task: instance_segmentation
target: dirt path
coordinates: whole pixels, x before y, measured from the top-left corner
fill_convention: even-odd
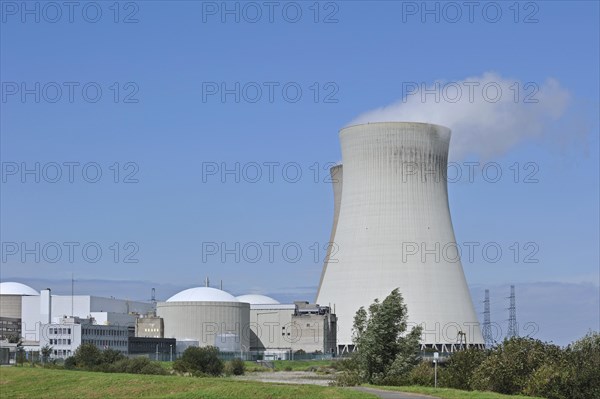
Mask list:
[[[316,372],[300,371],[278,371],[274,372],[257,372],[247,373],[242,376],[235,377],[236,379],[275,383],[304,384],[327,386],[329,382],[333,379],[333,376],[328,375],[318,374]]]
[[[435,399],[434,397],[418,394],[412,394],[400,392],[392,391],[381,390],[372,388],[362,387],[355,387],[354,389],[364,392],[371,393],[378,396],[379,398],[386,399],[424,399],[428,398]]]
[[[235,377],[236,379],[243,380],[257,381],[271,383],[302,384],[306,384],[323,386],[327,386],[333,378],[333,375],[325,375],[314,372],[302,371],[279,371],[275,372],[255,372],[247,373],[242,376]],[[382,390],[369,387],[354,387],[353,389],[373,394],[383,399],[436,399],[433,397],[424,395],[391,391]]]

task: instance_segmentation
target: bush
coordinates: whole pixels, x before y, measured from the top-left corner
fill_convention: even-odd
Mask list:
[[[517,394],[523,392],[533,372],[543,365],[559,359],[561,352],[560,347],[530,338],[520,338],[516,337],[505,341],[492,351],[490,355],[482,362],[473,375],[472,388],[478,390],[488,390],[506,394]]]
[[[441,384],[446,387],[464,390],[472,390],[472,377],[475,371],[487,357],[488,352],[477,348],[472,347],[465,350],[454,352],[446,363],[444,368],[443,375],[440,379]]]
[[[126,371],[127,373],[136,374],[142,374],[142,370],[152,362],[147,358],[145,357],[135,357],[137,358],[128,359],[128,362],[126,366]]]
[[[64,368],[70,370],[74,369],[76,366],[76,361],[75,357],[71,356],[70,356],[66,358],[64,362]]]
[[[555,363],[550,363],[543,365],[532,374],[524,390],[525,394],[533,396],[542,396],[548,399],[564,399],[571,398],[568,396],[564,396],[562,392],[567,379],[566,373]]]
[[[414,368],[411,371],[408,376],[409,385],[430,386],[434,386],[435,380],[435,371],[433,363],[427,361],[423,361]],[[438,377],[440,376],[442,368],[438,367]]]
[[[240,359],[233,359],[225,364],[224,371],[225,375],[243,375],[245,372],[245,362]]]
[[[208,347],[190,347],[185,350],[180,358],[175,361],[173,365],[173,369],[178,372],[189,372],[195,375],[207,375],[218,376],[223,372],[224,366],[223,362],[218,357],[219,350],[215,347],[210,346]]]
[[[110,365],[125,358],[125,357],[120,351],[112,349],[107,349],[103,351],[102,351],[100,360],[101,362],[102,363]]]
[[[167,371],[157,362],[151,361],[141,369],[140,374],[155,375],[166,375]]]
[[[129,363],[129,359],[125,358],[122,359],[108,366],[108,372],[119,373],[127,373],[127,368]]]
[[[85,343],[78,347],[74,354],[75,361],[77,366],[86,369],[90,370],[97,366],[101,364],[101,357],[102,353],[96,346],[90,343]]]
[[[362,378],[358,370],[345,370],[340,373],[336,376],[335,380],[330,383],[330,385],[337,386],[347,387],[348,386],[356,386],[362,384]]]

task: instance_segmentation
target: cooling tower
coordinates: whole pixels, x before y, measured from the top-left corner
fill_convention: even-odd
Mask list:
[[[352,349],[352,326],[355,313],[361,306],[368,307],[376,297],[382,300],[397,287],[407,304],[410,324],[423,326],[422,346],[446,352],[455,350],[459,344],[483,346],[483,339],[468,289],[459,256],[460,250],[456,244],[449,208],[446,179],[450,131],[447,127],[421,123],[387,122],[358,125],[342,129],[339,133],[343,163],[331,169],[334,192],[334,218],[330,250],[327,254],[315,303],[333,306],[338,317],[338,347],[343,351]]]

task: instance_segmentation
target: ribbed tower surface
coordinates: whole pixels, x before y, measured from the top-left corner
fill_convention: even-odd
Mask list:
[[[318,304],[334,306],[338,317],[338,345],[352,345],[352,326],[355,313],[363,305],[366,309],[376,297],[382,300],[394,289],[398,287],[408,308],[409,323],[423,325],[422,344],[429,346],[454,345],[460,342],[482,345],[483,339],[459,257],[449,209],[446,179],[450,130],[443,126],[421,123],[387,122],[350,126],[339,131],[343,164],[331,169],[335,201],[331,251],[327,254],[316,300]]]

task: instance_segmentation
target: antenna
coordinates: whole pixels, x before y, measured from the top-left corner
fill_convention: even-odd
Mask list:
[[[491,320],[489,288],[485,290],[484,309],[484,319],[482,331],[485,344],[485,348],[487,349],[491,348],[493,341],[492,333],[491,328]]]
[[[516,307],[515,286],[511,284],[511,294],[509,298],[510,302],[509,309],[508,307],[509,313],[509,321],[508,325],[507,338],[519,337],[518,330],[518,326],[516,316]]]
[[[155,292],[156,294],[155,288],[152,288],[151,291],[151,302],[154,303],[156,302]]]
[[[223,280],[220,280],[220,290],[223,290]]]
[[[209,280],[208,275],[205,279],[205,287],[209,287]]]

